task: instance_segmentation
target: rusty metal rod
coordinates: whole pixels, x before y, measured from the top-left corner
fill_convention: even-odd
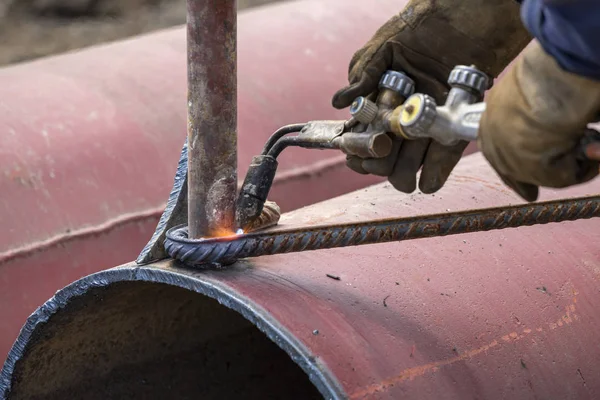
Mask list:
[[[188,219],[190,237],[195,238],[217,236],[223,232],[235,232],[235,208],[237,185],[237,40],[237,13],[235,0],[187,0],[187,47],[188,81]]]
[[[213,263],[228,264],[242,258],[361,245],[485,231],[591,218],[600,216],[600,196],[587,197],[552,201],[530,204],[462,211],[444,214],[438,214],[326,226],[315,226],[292,230],[278,230],[253,233],[226,238],[219,238],[203,240],[193,240],[188,238],[187,227],[182,226],[175,227],[168,231],[165,247],[170,256],[190,266],[200,266]]]

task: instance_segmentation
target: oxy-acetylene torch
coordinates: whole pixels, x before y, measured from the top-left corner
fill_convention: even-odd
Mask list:
[[[316,149],[338,149],[346,154],[367,158],[384,158],[392,152],[394,135],[406,140],[429,138],[445,145],[452,145],[461,141],[477,141],[480,118],[487,107],[482,98],[490,86],[490,78],[474,66],[456,66],[449,75],[448,83],[451,88],[444,105],[438,106],[432,97],[421,93],[414,93],[415,85],[411,78],[399,71],[387,71],[380,80],[377,98],[373,101],[365,97],[358,97],[350,107],[351,119],[343,121],[315,121],[285,126],[273,134],[266,143],[261,154],[253,158],[238,197],[236,213],[237,225],[241,228],[236,236],[224,238],[188,239],[186,226],[174,227],[167,232],[165,247],[170,256],[191,265],[202,265],[208,263],[230,263],[240,258],[270,254],[366,244],[454,234],[570,220],[600,216],[600,200],[597,196],[584,199],[539,203],[527,206],[511,206],[501,209],[488,209],[442,215],[363,222],[348,226],[307,227],[304,231],[290,232],[279,230],[275,232],[263,231],[251,232],[260,218],[277,170],[277,158],[285,148],[292,146]],[[600,136],[597,131],[588,128],[579,147],[579,157],[584,161],[589,144],[600,144]],[[550,218],[512,218],[519,213],[535,214],[536,206],[555,209]],[[424,227],[433,217],[441,228],[435,232],[428,232]],[[515,214],[504,223],[498,216],[500,211],[505,215]],[[471,217],[478,224],[459,223]],[[489,215],[489,223],[480,223]]]
[[[479,121],[487,105],[481,100],[490,83],[488,76],[473,66],[457,66],[451,71],[448,81],[451,88],[444,106],[438,106],[433,98],[425,94],[414,93],[414,81],[402,72],[388,71],[380,78],[378,99],[374,102],[364,97],[357,98],[350,107],[351,120],[345,121],[317,121],[285,127],[270,138],[261,155],[254,157],[241,190],[237,206],[237,222],[243,230],[260,215],[276,173],[278,156],[287,146],[324,149],[339,149],[348,155],[354,155],[364,158],[384,158],[392,151],[391,133],[407,140],[429,138],[449,147],[461,141],[477,141]],[[591,129],[585,139],[584,146],[598,134]],[[295,129],[300,132],[297,136],[286,137],[284,133]]]

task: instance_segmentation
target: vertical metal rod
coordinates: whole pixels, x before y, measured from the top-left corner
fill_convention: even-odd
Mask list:
[[[212,237],[235,232],[235,200],[237,189],[237,12],[237,0],[187,0],[187,42],[188,78],[188,221],[190,238]]]

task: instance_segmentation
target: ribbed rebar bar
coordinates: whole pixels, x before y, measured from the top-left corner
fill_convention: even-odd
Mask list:
[[[592,218],[600,216],[600,196],[592,196],[520,205],[463,211],[444,214],[436,214],[395,219],[388,219],[350,224],[308,227],[294,230],[283,230],[259,232],[235,236],[202,240],[189,240],[186,226],[175,227],[168,231],[165,247],[170,256],[190,266],[199,266],[216,263],[228,264],[242,258],[371,244],[502,229]]]

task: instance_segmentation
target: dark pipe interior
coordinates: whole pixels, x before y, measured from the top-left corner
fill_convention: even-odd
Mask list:
[[[322,398],[303,371],[291,360],[287,354],[242,316],[207,297],[187,290],[163,284],[140,282],[121,282],[105,288],[96,288],[77,298],[56,314],[42,327],[38,327],[36,336],[32,339],[24,357],[16,364],[10,399],[277,399],[318,399]]]

